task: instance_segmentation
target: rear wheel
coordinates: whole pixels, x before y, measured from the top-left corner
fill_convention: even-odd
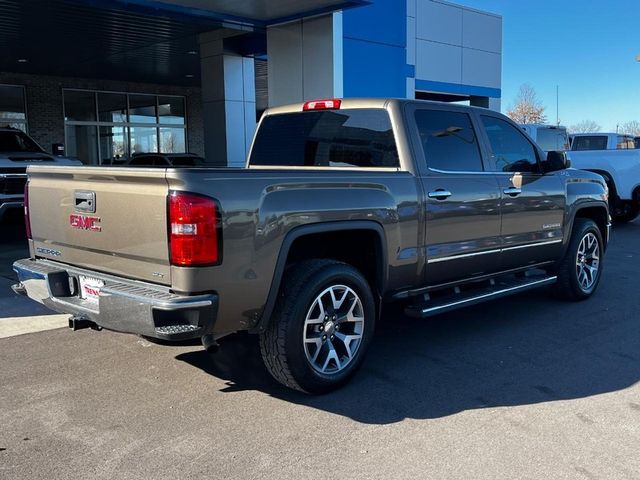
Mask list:
[[[260,336],[261,353],[266,367],[275,379],[288,387],[309,393],[320,394],[334,390],[347,383],[360,367],[373,335],[376,314],[373,295],[366,279],[358,270],[347,264],[330,260],[313,260],[300,263],[290,269],[278,299],[278,303],[268,327]]]
[[[603,244],[600,230],[593,220],[581,218],[577,218],[574,223],[570,244],[564,257],[557,270],[558,280],[558,287],[555,291],[559,297],[569,300],[580,300],[585,299],[592,295],[598,286],[601,276],[603,263]]]

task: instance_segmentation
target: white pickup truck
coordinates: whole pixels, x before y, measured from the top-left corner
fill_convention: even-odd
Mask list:
[[[609,194],[610,212],[613,220],[618,223],[633,221],[640,213],[640,149],[634,149],[634,137],[612,133],[595,133],[593,134],[578,134],[572,135],[572,148],[567,154],[572,167],[597,173],[604,177],[609,188]]]
[[[569,136],[571,148],[570,151],[600,150],[608,150],[635,149],[635,144],[634,137],[630,135],[615,133],[610,133],[596,132],[594,133],[582,133],[572,134]]]
[[[63,165],[72,166],[83,165],[80,161],[50,155],[30,137],[19,129],[8,127],[0,127],[0,221],[7,211],[24,208],[24,189],[27,178],[26,170],[29,165]]]
[[[528,134],[531,139],[540,147],[545,151],[565,151],[569,149],[569,139],[566,127],[560,126],[541,124],[520,124],[521,129]]]

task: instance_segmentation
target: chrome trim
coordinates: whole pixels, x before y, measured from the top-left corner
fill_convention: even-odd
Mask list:
[[[556,239],[554,240],[546,241],[529,244],[490,250],[457,255],[443,257],[427,260],[427,263],[437,263],[447,261],[460,259],[489,254],[500,253],[507,251],[548,245],[552,244],[561,243],[563,239]]]
[[[506,247],[501,250],[503,251],[514,250],[527,248],[548,245],[553,244],[560,243],[564,240],[561,239],[558,239],[554,240],[539,242],[532,244],[528,244],[509,247]]]
[[[558,276],[552,276],[550,277],[509,288],[498,290],[485,294],[460,300],[446,304],[428,308],[422,309],[423,314],[434,312],[445,309],[447,309],[468,303],[505,294],[506,293],[527,289],[533,286],[556,282]]]
[[[514,187],[511,187],[503,189],[503,193],[507,195],[514,196],[518,195],[522,193],[522,189],[520,188]]]
[[[25,173],[0,173],[0,179],[16,178],[25,179],[27,178],[27,174]]]
[[[433,199],[443,200],[451,196],[452,194],[450,191],[446,190],[436,190],[434,191],[428,192],[427,197]]]
[[[427,167],[428,170],[432,172],[446,174],[461,174],[468,175],[472,174],[483,175],[493,175],[499,172],[485,171],[452,171],[442,170],[430,167]]]
[[[475,252],[466,254],[455,255],[455,256],[442,257],[428,260],[427,263],[437,263],[452,260],[457,260],[457,259],[473,257],[483,255],[496,253],[500,253],[502,249],[494,249],[492,250],[488,250],[479,252]]]

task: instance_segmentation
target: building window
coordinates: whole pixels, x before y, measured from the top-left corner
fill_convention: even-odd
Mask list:
[[[13,127],[21,130],[27,133],[27,121],[25,95],[25,90],[23,86],[4,85],[0,85],[0,125]]]
[[[181,96],[163,96],[64,89],[64,102],[66,142],[66,152],[68,156],[76,157],[86,164],[97,165],[112,165],[123,164],[136,154],[153,152],[170,153],[185,153],[187,149],[185,98]]]

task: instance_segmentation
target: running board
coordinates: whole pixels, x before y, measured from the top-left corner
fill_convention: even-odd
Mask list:
[[[556,282],[558,276],[539,275],[496,280],[490,283],[490,286],[482,288],[475,288],[466,292],[456,289],[454,294],[439,298],[428,299],[420,303],[411,304],[405,308],[405,314],[411,317],[418,318],[424,318],[459,308],[465,307],[532,289],[552,284]]]

